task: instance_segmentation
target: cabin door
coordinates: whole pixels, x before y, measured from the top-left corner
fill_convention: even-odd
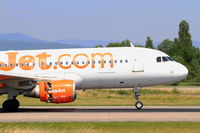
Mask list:
[[[133,65],[132,72],[144,72],[144,66],[142,62],[138,59],[133,59]]]

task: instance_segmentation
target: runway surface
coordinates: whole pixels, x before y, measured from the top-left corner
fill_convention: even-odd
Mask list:
[[[104,122],[125,121],[193,121],[200,122],[200,106],[146,106],[141,110],[136,110],[134,106],[133,107],[129,106],[22,106],[24,107],[20,107],[19,112],[8,113],[2,112],[2,109],[0,109],[0,122]]]

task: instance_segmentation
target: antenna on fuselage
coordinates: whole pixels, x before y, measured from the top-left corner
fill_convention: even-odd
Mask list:
[[[133,43],[131,42],[130,41],[130,46],[133,47],[134,47]]]

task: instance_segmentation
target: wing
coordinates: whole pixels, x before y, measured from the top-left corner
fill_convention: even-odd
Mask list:
[[[36,82],[45,81],[62,80],[71,80],[75,81],[76,86],[78,86],[82,80],[82,79],[78,74],[70,73],[48,73],[32,74],[18,73],[6,72],[2,72],[1,70],[0,75],[0,79],[1,83],[4,83],[13,88],[20,89],[28,89],[33,88]]]

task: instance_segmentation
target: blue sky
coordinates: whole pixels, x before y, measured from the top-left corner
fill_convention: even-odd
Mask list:
[[[190,24],[190,31],[194,40],[200,40],[200,7],[199,9],[200,1],[198,0],[0,0],[0,33],[9,33],[18,32],[27,34],[40,39],[52,41],[62,39],[72,39],[95,40],[118,40],[129,39],[135,42],[144,42],[149,35],[154,41],[160,41],[166,38],[172,39],[177,36],[178,29],[178,25],[181,20],[187,20]]]

